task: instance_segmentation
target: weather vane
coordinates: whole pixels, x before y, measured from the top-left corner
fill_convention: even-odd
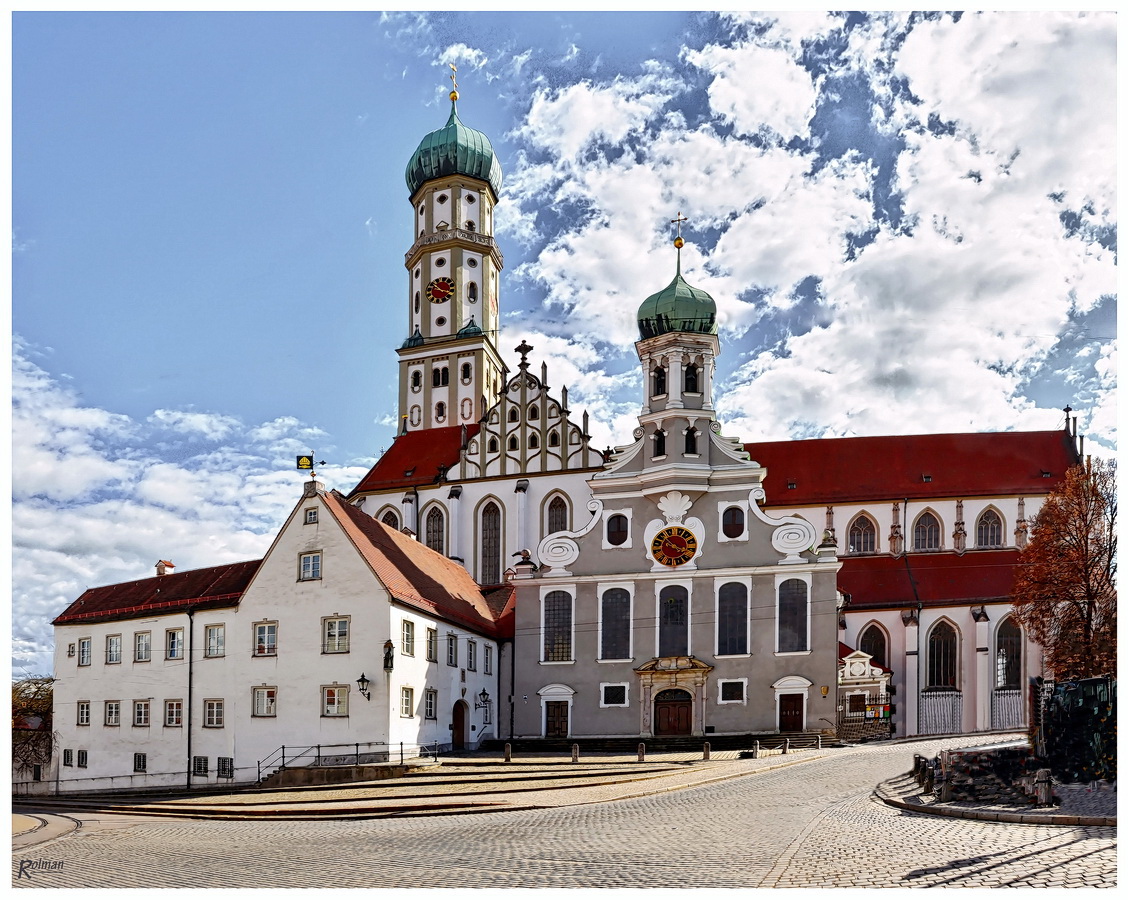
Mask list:
[[[455,102],[459,97],[457,89],[457,83],[456,78],[457,68],[453,63],[449,63],[452,74],[449,76],[452,82],[452,89],[450,93],[450,99]]]
[[[679,210],[678,217],[670,221],[677,224],[677,235],[674,242],[675,247],[680,250],[684,245],[684,240],[681,235],[681,224],[689,219],[683,216]]]

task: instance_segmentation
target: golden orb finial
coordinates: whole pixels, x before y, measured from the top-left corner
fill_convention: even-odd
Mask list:
[[[680,235],[675,238],[674,245],[677,249],[681,249],[684,245],[684,240]]]
[[[459,98],[459,93],[453,89],[449,94],[450,101],[457,101]]]

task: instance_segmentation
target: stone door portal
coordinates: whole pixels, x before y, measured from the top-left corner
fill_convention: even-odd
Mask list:
[[[803,730],[803,714],[804,696],[800,694],[779,694],[779,731],[784,732],[799,732]]]
[[[655,735],[690,735],[692,728],[692,697],[687,691],[679,689],[668,689],[660,692],[654,697]]]
[[[546,722],[545,731],[545,738],[564,738],[568,736],[568,701],[545,701]]]

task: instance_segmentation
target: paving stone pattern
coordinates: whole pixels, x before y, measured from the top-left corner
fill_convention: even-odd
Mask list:
[[[933,754],[951,741],[865,747],[819,755],[801,763],[702,786],[620,801],[458,816],[352,821],[251,822],[96,818],[70,837],[13,854],[13,877],[21,857],[62,861],[62,868],[12,882],[19,887],[233,887],[530,888],[981,887],[1114,887],[1116,883],[1116,828],[1023,825],[941,818],[892,808],[872,797],[874,785],[908,771],[914,752]]]

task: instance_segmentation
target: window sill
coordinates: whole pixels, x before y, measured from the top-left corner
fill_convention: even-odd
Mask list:
[[[662,461],[667,459],[667,455],[663,453],[663,455],[651,457],[651,461]]]
[[[107,660],[105,664],[108,665],[117,665],[121,664],[121,660]]]
[[[684,453],[682,457],[689,459],[697,459],[701,458],[701,453]]]
[[[168,728],[178,728],[182,727],[182,724],[178,723],[177,724],[173,724],[165,723],[163,727]]]
[[[749,653],[744,653],[740,654],[715,654],[714,659],[744,659],[751,658],[753,654]],[[727,702],[739,702],[737,701],[724,701]]]
[[[542,660],[537,663],[542,666],[555,666],[574,665],[576,660],[552,661]]]
[[[204,659],[213,659],[224,658],[225,654],[221,653],[215,654],[205,654]]]
[[[147,659],[135,659],[134,662],[137,663],[147,663],[151,662],[151,658]]]
[[[621,709],[630,708],[628,704],[600,704],[600,709]]]
[[[633,663],[635,658],[622,658],[620,659],[597,659],[596,662],[600,664],[610,664]]]
[[[812,650],[805,650],[803,651],[775,651],[774,656],[778,657],[807,656],[811,655]]]
[[[725,700],[717,699],[717,705],[747,705],[747,700],[744,699],[740,700]]]

